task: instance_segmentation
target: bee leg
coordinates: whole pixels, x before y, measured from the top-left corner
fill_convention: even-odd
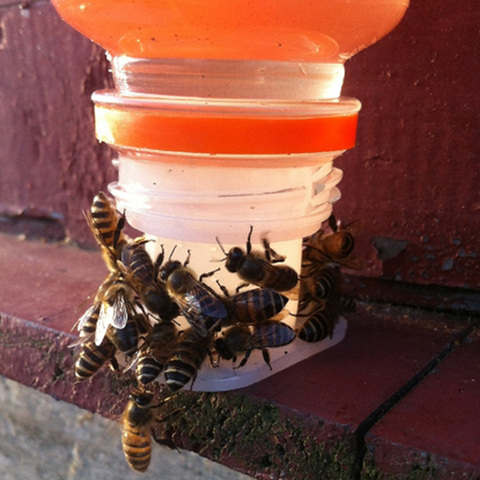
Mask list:
[[[117,360],[114,356],[109,360],[111,369],[117,372],[121,371]]]
[[[155,442],[173,449],[173,448],[178,449],[173,443],[172,438],[167,438],[164,436],[159,436],[157,431],[152,424],[151,430],[151,434]],[[165,422],[170,419],[175,417],[179,414],[185,411],[185,407],[181,407],[176,409],[162,417],[153,419],[155,423],[161,423]]]
[[[223,285],[222,285],[217,279],[216,282],[218,286],[222,292],[226,297],[229,297],[230,295],[227,288]]]
[[[236,291],[237,295],[241,289],[246,287],[250,284],[247,282],[245,283],[243,283],[237,286]]]
[[[267,239],[263,238],[262,240],[264,248],[265,253],[265,257],[269,263],[275,263],[284,262],[286,258],[286,257],[278,254],[270,245]]]
[[[268,366],[270,370],[271,372],[272,370],[272,368],[270,362],[270,357],[268,349],[262,349],[262,355],[265,362]]]
[[[199,276],[199,280],[202,284],[203,283],[203,279],[211,276],[220,270],[222,269],[220,267],[210,272],[208,272],[204,273]]]
[[[252,247],[251,243],[251,239],[253,228],[253,224],[252,226],[251,224],[250,229],[247,239],[246,246],[246,251],[247,255],[251,253]]]
[[[334,233],[338,231],[338,227],[336,219],[333,213],[332,213],[328,219],[328,224]]]
[[[243,367],[247,362],[250,356],[253,349],[251,347],[246,353],[244,357],[238,366],[234,368],[237,369]],[[235,356],[234,359],[236,360]]]
[[[154,279],[157,279],[158,273],[162,264],[163,264],[165,251],[164,250],[164,246],[162,243],[161,247],[161,251],[157,257],[154,264]]]

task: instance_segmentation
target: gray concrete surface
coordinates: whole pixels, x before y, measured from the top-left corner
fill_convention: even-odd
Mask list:
[[[191,452],[171,450],[157,444],[153,444],[152,462],[147,473],[141,474],[131,471],[124,459],[121,447],[121,429],[117,423],[68,404],[0,376],[0,480],[91,480],[170,479],[247,480],[251,478],[203,458]]]

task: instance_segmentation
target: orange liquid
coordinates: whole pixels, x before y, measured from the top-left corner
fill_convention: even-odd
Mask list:
[[[319,62],[341,62],[385,36],[401,21],[410,0],[168,0],[53,0],[54,5],[65,21],[114,55],[125,55],[136,58],[167,58],[244,59]]]
[[[104,108],[96,104],[95,110],[97,139],[119,146],[157,150],[210,153],[215,154],[281,154],[345,150],[353,147],[355,143],[357,120],[357,113],[346,115],[323,117],[273,118],[241,116],[210,116],[193,113],[186,115],[167,114],[160,111],[146,113],[142,111]],[[212,156],[211,161],[215,163],[216,159]]]

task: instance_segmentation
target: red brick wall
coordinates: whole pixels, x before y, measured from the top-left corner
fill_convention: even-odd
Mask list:
[[[431,0],[413,0],[405,18],[392,34],[347,62],[343,94],[358,98],[363,104],[359,125],[357,146],[336,162],[345,174],[340,186],[343,196],[334,208],[337,216],[346,222],[361,220],[358,252],[368,260],[363,275],[423,284],[480,289],[480,203],[478,163],[480,140],[478,80],[480,73],[478,30],[480,15],[477,0],[457,0],[453,3]],[[108,148],[95,142],[91,93],[109,84],[108,64],[102,51],[62,22],[48,2],[39,1],[22,8],[6,0],[0,1],[0,230],[50,238],[67,237],[84,245],[92,241],[80,210],[87,208],[93,195],[116,177]]]

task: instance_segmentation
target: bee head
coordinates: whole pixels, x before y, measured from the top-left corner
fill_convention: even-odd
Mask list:
[[[160,270],[158,276],[159,280],[165,283],[167,280],[175,270],[181,269],[183,266],[181,262],[177,260],[169,260]]]
[[[215,341],[215,348],[218,353],[220,357],[226,360],[230,360],[233,359],[233,355],[226,344],[225,340],[222,338],[217,338]]]
[[[138,407],[142,407],[143,408],[147,407],[151,404],[153,397],[153,393],[147,390],[144,390],[139,388],[135,388],[133,392],[129,395],[129,400],[130,400],[135,403]]]
[[[188,277],[189,273],[186,271],[180,263],[180,268],[175,269],[168,275],[167,280],[167,288],[171,291],[178,293],[181,293],[187,287],[188,283]]]
[[[227,258],[225,265],[226,269],[234,274],[238,269],[240,263],[245,256],[244,251],[239,247],[232,247],[228,253]]]

